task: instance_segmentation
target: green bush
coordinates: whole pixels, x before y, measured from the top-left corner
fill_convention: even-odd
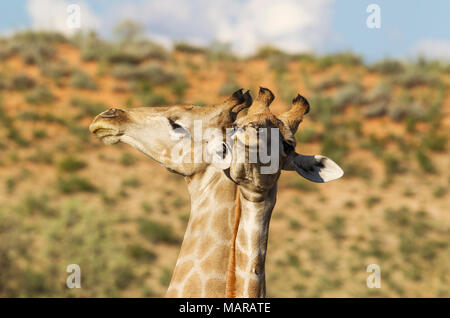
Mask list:
[[[76,171],[78,171],[86,167],[87,166],[86,162],[82,160],[72,156],[66,156],[65,158],[61,159],[58,163],[58,167],[60,171],[65,172],[72,173]]]
[[[334,103],[334,108],[341,109],[349,104],[358,105],[364,102],[362,94],[362,87],[355,83],[349,83],[344,86],[337,91],[335,96]]]
[[[138,220],[139,231],[141,235],[151,242],[156,243],[164,242],[170,244],[179,244],[179,238],[175,234],[171,225],[167,224],[163,224],[156,221],[149,220],[143,219]]]
[[[333,107],[333,101],[331,98],[320,95],[313,95],[310,100],[310,104],[314,106],[310,110],[309,116],[315,120],[320,121],[323,125],[328,126],[332,121],[333,116],[334,112]]]
[[[362,64],[362,58],[350,52],[340,52],[342,53],[329,54],[319,57],[316,61],[317,65],[322,69],[330,67],[334,65],[353,66],[357,66]]]
[[[70,78],[70,85],[74,87],[79,89],[96,90],[97,88],[97,84],[85,73],[82,71],[78,70],[74,72],[73,72]]]
[[[347,154],[349,149],[348,146],[343,139],[339,139],[334,135],[330,134],[326,134],[323,139],[321,147],[321,153],[326,156],[333,158],[334,161],[338,162],[342,160]]]
[[[16,209],[16,211],[24,216],[39,215],[47,217],[55,217],[58,213],[56,209],[52,207],[50,203],[51,201],[48,196],[44,194],[40,195],[27,194],[20,204]]]
[[[300,143],[309,143],[311,142],[320,141],[323,135],[312,128],[304,128],[306,129],[299,130],[295,135],[296,140]]]
[[[174,51],[183,52],[183,53],[192,54],[205,54],[207,50],[206,48],[198,46],[193,45],[186,42],[176,42],[174,45]]]
[[[52,93],[48,88],[47,86],[43,85],[39,85],[26,95],[26,101],[31,104],[37,105],[46,104],[50,104],[54,102],[55,98],[55,97]]]
[[[393,89],[392,83],[383,81],[373,87],[366,95],[365,99],[366,99],[368,103],[386,103],[390,101]]]
[[[398,98],[394,101],[388,106],[388,114],[391,119],[395,121],[400,121],[409,118],[421,119],[424,118],[425,111],[424,110],[424,106],[417,101],[413,99],[411,95],[404,93]]]
[[[27,159],[32,162],[37,163],[45,164],[49,165],[53,164],[54,158],[54,152],[49,151],[41,149],[39,146],[35,151],[34,154],[30,155]]]
[[[113,69],[112,73],[116,78],[124,80],[143,81],[150,85],[161,85],[170,83],[175,81],[179,79],[181,75],[175,72],[167,70],[164,66],[156,62],[152,62],[147,64],[136,66],[135,65],[123,64],[116,65]]]
[[[136,177],[127,177],[122,181],[122,185],[127,187],[138,188],[141,184],[140,180]]]
[[[19,75],[14,75],[11,80],[10,87],[11,89],[16,90],[25,90],[33,88],[36,84],[35,80],[27,75],[25,74],[17,74]]]
[[[226,80],[219,89],[219,90],[218,94],[221,96],[228,96],[232,94],[237,90],[240,89],[239,85],[234,79],[230,79],[230,78]]]
[[[378,103],[376,104],[369,105],[363,110],[362,114],[364,117],[369,118],[380,117],[386,114],[387,113],[388,105],[385,103]]]
[[[21,120],[28,121],[41,121],[51,123],[57,123],[62,125],[66,124],[64,120],[64,119],[57,117],[54,115],[50,113],[46,113],[44,114],[32,111],[27,111],[20,113],[17,118]]]
[[[404,227],[409,226],[412,222],[412,212],[406,207],[402,207],[397,209],[389,208],[384,211],[384,217],[387,222],[392,224],[396,226]]]
[[[65,194],[70,194],[80,192],[96,192],[97,190],[96,186],[91,183],[88,179],[82,177],[74,176],[71,176],[67,177],[60,177],[58,180],[57,186],[60,192],[64,193]]]
[[[33,137],[37,139],[42,139],[47,137],[47,131],[44,129],[35,129],[37,130],[33,130]]]
[[[131,244],[127,246],[127,251],[130,256],[131,257],[136,260],[146,262],[146,263],[153,262],[156,260],[157,256],[154,252],[145,248],[140,245],[136,244]]]
[[[419,149],[416,153],[416,158],[420,167],[424,172],[429,173],[434,173],[436,172],[436,168],[435,168],[433,163],[424,150]]]
[[[340,73],[332,73],[332,74],[326,77],[320,81],[315,85],[315,89],[321,90],[325,90],[343,85],[345,83],[344,81],[339,74]]]
[[[385,75],[395,75],[401,73],[405,70],[405,68],[404,64],[396,60],[389,59],[385,59],[383,60],[378,62],[374,64],[370,67],[371,71],[378,72]]]
[[[385,154],[383,157],[383,162],[385,167],[385,171],[387,175],[392,175],[399,174],[404,172],[404,169],[400,163],[402,162],[400,160],[396,155],[392,154]]]
[[[69,76],[71,75],[73,71],[64,63],[60,62],[55,62],[51,63],[41,63],[40,66],[41,72],[43,76],[49,77],[55,79],[59,79],[63,77]]]
[[[99,114],[107,109],[106,105],[100,102],[94,102],[84,99],[77,97],[75,97],[71,99],[70,104],[75,107],[79,108],[82,112],[81,115],[84,116],[89,116],[89,117],[98,115]]]
[[[125,166],[130,166],[134,165],[137,161],[135,157],[130,153],[125,152],[125,153],[122,154],[120,161],[121,164]]]
[[[121,43],[117,45],[112,47],[107,58],[109,62],[113,63],[117,63],[138,64],[148,59],[166,60],[168,58],[168,54],[163,47],[155,43],[147,41],[137,41],[135,42],[131,42]]]
[[[418,86],[424,86],[435,87],[441,83],[440,77],[433,73],[426,73],[422,71],[414,69],[408,69],[407,71],[401,74],[397,75],[394,79],[396,83],[401,85],[407,88],[412,88]]]
[[[340,215],[336,215],[331,217],[325,225],[325,227],[330,233],[333,237],[333,238],[337,240],[341,240],[345,238],[346,224],[346,219]]]
[[[439,133],[435,131],[430,131],[422,137],[421,141],[421,145],[426,149],[439,152],[444,151],[446,148],[448,138],[446,135]]]
[[[311,181],[306,181],[302,178],[298,177],[294,177],[296,178],[292,180],[287,184],[288,187],[300,190],[304,192],[318,191],[317,190],[317,188],[314,183],[310,182]]]

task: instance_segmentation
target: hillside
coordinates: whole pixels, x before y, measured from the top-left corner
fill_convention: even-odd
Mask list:
[[[254,95],[260,85],[269,88],[277,95],[271,110],[276,114],[288,109],[291,98],[299,91],[310,100],[311,111],[299,128],[297,153],[324,154],[338,162],[346,173],[342,179],[326,184],[313,184],[299,178],[297,174],[283,173],[279,185],[278,198],[271,223],[267,261],[267,296],[272,297],[450,297],[450,154],[450,66],[434,61],[405,62],[387,59],[368,66],[357,56],[349,53],[321,56],[306,54],[291,55],[269,47],[261,48],[256,55],[245,59],[234,56],[225,46],[217,45],[205,48],[179,42],[171,52],[148,40],[124,39],[110,43],[92,34],[67,39],[59,34],[23,32],[0,40],[0,297],[20,296],[81,297],[159,297],[165,294],[189,214],[189,199],[183,178],[170,173],[131,147],[124,145],[106,146],[88,132],[88,126],[96,114],[110,107],[126,108],[183,102],[204,105],[220,101],[239,87],[250,88]],[[78,263],[82,270],[82,289],[66,289],[66,265]],[[366,288],[366,266],[379,263],[382,273],[382,289]]]

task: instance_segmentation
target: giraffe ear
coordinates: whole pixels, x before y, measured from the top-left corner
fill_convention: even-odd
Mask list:
[[[224,170],[230,167],[231,163],[231,151],[230,147],[226,143],[218,139],[214,139],[208,142],[207,150],[210,157],[210,163],[216,167],[220,169]]]
[[[311,181],[320,183],[327,182],[337,179],[343,176],[344,172],[334,161],[324,156],[320,155],[307,156],[295,153],[292,154],[286,163],[283,168],[284,170],[297,171],[298,174]]]

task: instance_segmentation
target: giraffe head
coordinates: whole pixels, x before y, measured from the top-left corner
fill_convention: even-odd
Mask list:
[[[299,94],[293,99],[291,109],[277,117],[271,112],[269,106],[275,98],[270,89],[260,88],[258,96],[250,108],[247,115],[236,120],[230,148],[232,153],[228,172],[231,179],[240,185],[241,189],[248,190],[252,192],[263,194],[275,186],[282,170],[295,171],[301,176],[313,182],[327,182],[339,178],[343,175],[343,171],[335,162],[328,158],[320,155],[308,156],[302,155],[295,152],[296,140],[294,136],[300,123],[308,112],[310,107],[308,101]]]
[[[231,126],[240,111],[250,106],[252,102],[249,92],[243,93],[241,88],[225,101],[220,104],[202,107],[191,105],[179,105],[159,107],[144,107],[125,110],[116,108],[112,108],[98,115],[91,124],[89,129],[106,144],[113,144],[122,142],[130,145],[152,158],[169,170],[185,176],[191,176],[197,172],[205,169],[208,164],[212,162],[210,156],[217,156],[217,150],[211,147],[221,140],[222,131]]]

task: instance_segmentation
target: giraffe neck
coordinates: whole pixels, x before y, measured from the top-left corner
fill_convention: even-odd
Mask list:
[[[236,194],[236,186],[222,171],[210,166],[202,173],[186,179],[191,199],[191,211],[187,228],[166,297],[225,297],[227,270],[231,247],[235,217],[234,211]]]
[[[240,190],[241,212],[241,216],[236,238],[235,260],[235,270],[236,274],[235,287],[235,293],[236,297],[249,297],[253,298],[260,297],[265,297],[265,262],[269,229],[269,225],[272,211],[275,205],[276,199],[277,185],[263,195],[259,194],[255,195],[241,188]]]

